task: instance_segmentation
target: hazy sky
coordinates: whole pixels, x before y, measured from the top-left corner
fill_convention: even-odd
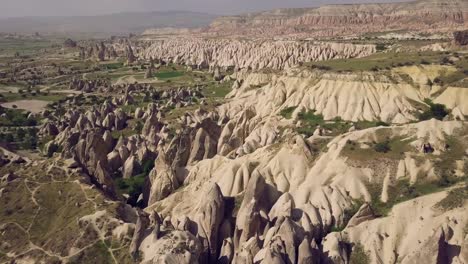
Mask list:
[[[282,7],[311,7],[325,4],[340,3],[373,2],[393,2],[399,0],[333,0],[329,1],[323,0],[0,0],[0,17],[37,16],[58,16],[106,14],[129,11],[157,11],[176,10],[193,11],[216,14],[231,14],[252,11],[265,10]]]

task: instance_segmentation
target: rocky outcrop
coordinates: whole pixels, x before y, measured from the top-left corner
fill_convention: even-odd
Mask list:
[[[352,227],[358,225],[363,222],[366,221],[371,220],[375,218],[375,215],[371,207],[368,203],[366,203],[362,205],[357,212],[349,221],[347,227]]]
[[[143,253],[143,259],[142,263],[146,264],[157,263],[178,263],[183,264],[202,263],[198,261],[202,252],[200,243],[194,235],[186,231],[172,230],[168,230],[165,235],[157,239],[156,240],[154,234],[153,234],[145,238],[141,244],[140,249]]]
[[[298,251],[298,259],[297,263],[300,264],[319,264],[321,256],[320,257],[320,252],[314,240],[311,242],[309,238],[307,237],[306,236],[300,245]]]
[[[280,147],[266,147],[232,159],[218,156],[200,161],[193,166],[185,167],[189,171],[183,182],[184,188],[157,202],[148,208],[163,208],[162,213],[178,218],[182,216],[189,218],[183,223],[198,222],[200,204],[209,204],[207,197],[215,182],[219,189],[219,202],[224,197],[224,219],[215,221],[212,230],[218,233],[216,258],[221,262],[244,263],[348,263],[354,254],[367,255],[372,264],[379,257],[392,264],[396,253],[409,263],[422,256],[413,254],[413,250],[420,253],[427,241],[437,241],[424,232],[420,232],[421,228],[437,228],[442,221],[448,221],[450,226],[458,235],[452,238],[448,234],[439,245],[446,248],[430,256],[447,254],[447,248],[456,249],[450,245],[460,245],[460,232],[466,221],[461,219],[464,207],[444,213],[436,213],[433,204],[446,196],[441,193],[421,197],[417,202],[410,201],[394,207],[387,217],[376,215],[370,205],[366,202],[356,211],[357,200],[369,201],[385,196],[371,197],[367,186],[370,181],[382,188],[394,189],[397,183],[398,163],[385,160],[386,168],[390,168],[391,176],[389,180],[378,166],[383,161],[366,163],[366,167],[349,156],[347,148],[348,142],[355,142],[355,148],[350,154],[365,150],[364,145],[384,135],[392,140],[396,137],[408,138],[407,143],[410,147],[405,155],[416,155],[423,159],[418,149],[422,141],[428,141],[435,146],[442,146],[446,135],[461,136],[463,122],[434,120],[412,124],[389,127],[380,127],[354,131],[335,138],[327,144],[328,150],[316,159],[312,156],[310,147],[315,140],[325,138],[318,135],[305,140],[299,136],[291,139]],[[421,171],[414,182],[426,182],[428,174]],[[203,249],[202,257],[212,251],[210,247],[200,238]],[[229,221],[232,199],[234,205],[231,232]],[[194,230],[199,237],[201,230],[183,224],[183,229]],[[344,232],[331,232],[336,227],[346,227]],[[215,219],[220,218],[220,214],[204,214]],[[447,215],[454,217],[454,221],[448,220]],[[404,240],[404,246],[400,247],[400,240]],[[410,176],[400,176],[408,181]],[[408,231],[412,236],[405,236]],[[217,207],[211,204],[209,208]],[[461,153],[458,158],[463,158]]]
[[[292,119],[296,118],[299,113],[314,110],[316,114],[322,114],[325,120],[331,120],[338,117],[344,120],[356,121],[361,120],[380,120],[391,123],[406,123],[417,118],[414,114],[418,111],[412,102],[415,101],[423,103],[424,97],[420,90],[408,84],[393,82],[385,76],[376,76],[370,73],[354,74],[335,74],[318,72],[301,69],[292,69],[283,75],[260,74],[252,73],[245,76],[240,73],[239,77],[243,79],[243,83],[240,88],[231,92],[227,97],[234,99],[220,108],[221,116],[226,115],[230,117],[242,115],[244,111],[254,111],[259,119],[264,120],[268,117],[280,115],[281,111],[288,108],[293,107]],[[260,81],[265,83],[259,85]],[[257,86],[256,90],[251,88]]]
[[[428,239],[428,241],[422,246],[422,250],[417,252],[411,256],[405,259],[402,263],[412,263],[416,262],[435,263],[451,263],[450,253],[451,255],[450,245],[446,242],[450,239],[450,234],[445,233],[454,231],[449,229],[445,230],[441,227]]]
[[[82,91],[86,93],[89,93],[98,91],[102,87],[106,88],[110,86],[109,82],[106,80],[99,79],[95,80],[87,80],[73,79],[70,81],[69,88],[71,90]]]
[[[137,175],[141,173],[142,171],[141,165],[137,160],[135,156],[130,156],[125,162],[123,166],[123,178],[127,179]]]
[[[143,212],[139,211],[137,211],[138,216],[135,228],[129,249],[129,251],[132,257],[135,258],[137,257],[139,247],[142,242],[145,235],[145,232],[149,225],[149,222],[148,215]]]
[[[133,49],[131,45],[127,45],[127,47],[125,49],[125,55],[127,62],[126,60],[127,65],[129,65],[133,64],[136,60],[136,58],[134,54]]]
[[[211,158],[217,154],[217,143],[219,139],[221,131],[220,126],[214,121],[214,117],[206,115],[199,110],[198,114],[192,115],[185,115],[183,122],[185,127],[180,133],[176,134],[169,144],[165,147],[168,162],[169,161],[173,168],[180,168],[204,159]]]
[[[237,215],[234,241],[236,248],[238,248],[249,239],[262,231],[268,220],[266,214],[271,206],[266,194],[267,190],[267,185],[263,177],[256,173],[249,181],[240,209]]]
[[[304,62],[344,58],[350,58],[368,56],[376,51],[374,45],[360,45],[337,43],[322,43],[286,41],[250,41],[228,40],[219,39],[215,40],[207,40],[195,38],[189,39],[169,39],[162,41],[156,41],[148,48],[144,52],[144,58],[159,58],[169,62],[188,65],[199,68],[229,68],[258,70],[266,68],[275,69],[279,69],[288,68]],[[218,74],[218,80],[222,75]]]
[[[224,207],[225,209],[224,199],[218,184],[213,185],[208,187],[208,191],[200,201],[200,203],[196,217],[196,221],[198,224],[198,235],[201,239],[204,251],[207,253],[205,262],[215,263],[218,256],[218,243],[219,229],[224,217]]]
[[[76,145],[74,153],[76,161],[78,161],[81,166],[86,169],[89,174],[94,176],[97,182],[101,184],[106,191],[113,193],[113,181],[110,175],[107,161],[107,157],[109,146],[107,146],[101,135],[96,133],[90,132],[84,138],[80,139]]]
[[[150,189],[146,203],[150,205],[165,198],[178,188],[180,184],[177,178],[173,169],[168,162],[164,153],[160,153],[157,159],[156,158],[155,166],[149,175],[149,185],[146,189]]]

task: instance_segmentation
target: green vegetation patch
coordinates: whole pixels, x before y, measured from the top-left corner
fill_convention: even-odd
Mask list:
[[[421,113],[420,113],[418,117],[420,121],[429,120],[434,118],[438,120],[443,120],[448,114],[449,116],[449,111],[444,105],[440,104],[434,104],[430,99],[429,101],[428,99],[424,101],[429,105],[429,109],[426,110]]]
[[[411,150],[411,146],[410,146],[408,141],[401,137],[396,137],[391,139],[385,139],[379,142],[372,142],[370,148],[361,148],[358,143],[352,141],[348,141],[342,152],[343,155],[353,160],[362,161],[368,161],[370,156],[372,159],[385,158],[389,159],[398,160],[404,158],[404,152],[407,152]]]
[[[30,90],[19,90],[19,92],[17,93],[4,93],[0,94],[0,101],[5,102],[12,102],[20,100],[39,100],[53,103],[57,102],[62,101],[68,97],[64,94],[60,94],[60,93],[55,94],[47,91],[45,92],[36,91]]]
[[[28,118],[28,114],[29,115],[26,111],[18,109],[9,109],[1,107],[0,108],[0,126],[12,126],[16,127],[23,126],[36,126],[38,123],[39,119],[37,118]]]
[[[68,254],[69,250],[80,235],[80,229],[77,219],[94,212],[94,207],[87,200],[78,183],[66,183],[52,182],[40,187],[35,193],[35,197],[40,207],[35,218],[30,230],[30,238],[33,243],[46,249],[64,255]]]
[[[24,182],[20,181],[16,181],[14,182],[10,182],[7,186],[2,186],[3,190],[2,195],[2,206],[0,206],[0,223],[7,223],[9,222],[16,223],[25,229],[27,229],[33,220],[34,219],[34,215],[38,208],[32,201],[31,194],[27,188]]]
[[[141,192],[146,179],[146,175],[142,174],[133,177],[131,177],[127,179],[120,178],[116,180],[116,184],[118,188],[118,191],[123,194],[128,194],[131,196],[142,193]]]
[[[296,107],[290,107],[286,108],[282,110],[281,109],[280,115],[285,118],[287,119],[291,119],[292,117],[293,112],[295,111]]]
[[[323,115],[319,114],[315,114],[315,110],[304,112],[298,113],[298,119],[301,123],[301,126],[297,130],[298,133],[306,135],[308,137],[312,136],[314,132],[317,128],[319,126],[325,130],[330,131],[332,135],[337,135],[347,133],[352,126],[359,130],[373,127],[382,126],[390,126],[386,123],[381,121],[356,121],[358,122],[345,121],[338,117],[328,121],[324,120]],[[296,108],[294,107],[284,108],[280,113],[280,115],[285,118],[288,119],[292,118],[292,114]]]
[[[232,81],[229,81],[221,83],[215,82],[211,82],[203,89],[202,93],[203,93],[205,97],[212,98],[225,98],[227,94],[231,93],[233,83]]]
[[[410,66],[416,64],[420,64],[422,60],[427,61],[427,63],[438,62],[443,54],[439,52],[389,52],[385,53],[377,53],[363,58],[345,59],[340,59],[317,62],[312,63],[311,67],[325,69],[335,71],[347,71],[351,72],[358,71],[370,71],[387,68],[390,69],[395,67]]]
[[[48,48],[55,44],[59,43],[58,40],[52,39],[20,39],[0,38],[0,53],[10,56],[13,56],[17,52],[20,56],[25,55],[31,55],[40,51],[46,48]]]
[[[465,81],[468,76],[468,56],[459,53],[426,51],[424,52],[413,52],[409,51],[403,52],[393,52],[381,52],[362,58],[340,59],[316,62],[306,64],[311,68],[325,71],[344,72],[367,72],[371,71],[375,72],[399,67],[417,65],[427,65],[431,64],[453,66],[456,68],[456,72],[444,73],[433,82],[439,85],[451,85],[467,87]]]
[[[98,241],[92,246],[88,248],[76,256],[71,259],[69,263],[73,264],[86,263],[114,264],[114,261],[108,247],[107,246],[104,242],[100,241]]]
[[[116,179],[115,182],[117,192],[121,195],[128,194],[129,196],[128,202],[133,205],[137,205],[137,201],[139,196],[143,191],[144,185],[151,171],[154,167],[154,160],[147,160],[142,165],[142,173],[138,175],[131,177],[127,179],[121,178]]]
[[[124,67],[124,63],[122,62],[112,62],[114,63],[109,63],[101,64],[102,67],[108,70],[115,70],[120,69]]]
[[[180,71],[161,71],[156,73],[153,75],[159,79],[168,79],[180,77],[184,75],[184,72]]]
[[[9,241],[6,243],[0,243],[0,252],[9,253],[13,253],[18,254],[25,251],[29,248],[28,238],[28,234],[21,229],[20,227],[13,223],[8,223],[0,229],[0,241]],[[1,260],[1,255],[0,258]]]
[[[322,114],[315,114],[315,111],[309,111],[307,112],[303,112],[298,114],[298,119],[302,122],[302,126],[297,129],[298,133],[306,135],[308,137],[312,136],[315,130],[319,126],[323,128],[323,129],[331,131],[332,135],[336,135],[340,134],[345,133],[349,130],[352,125],[351,123],[343,121],[342,119],[338,117],[331,121],[325,121]]]
[[[400,180],[394,185],[389,186],[388,191],[389,200],[385,203],[380,200],[380,196],[382,191],[382,184],[370,184],[367,186],[372,198],[371,206],[377,216],[387,216],[393,207],[397,204],[413,199],[426,195],[442,191],[448,187],[439,180],[430,181],[417,182],[411,186],[408,180],[404,179],[405,180]],[[448,204],[448,201],[459,201],[466,198],[467,193],[465,188],[465,192],[457,193],[454,195],[448,195],[445,202],[441,205],[445,206]],[[466,179],[460,178],[454,178],[450,186],[452,186]],[[458,207],[460,203],[455,203]]]
[[[360,244],[358,243],[353,246],[352,251],[350,257],[350,264],[367,264],[371,263],[370,258],[368,254],[365,250],[363,246]]]
[[[455,173],[456,160],[462,160],[465,154],[466,143],[459,139],[453,136],[446,136],[446,150],[443,154],[436,156],[432,155],[429,157],[433,158],[434,166],[436,174],[439,175],[441,183],[446,186],[451,186],[455,182],[457,177]]]
[[[436,204],[436,208],[443,209],[441,210],[447,211],[462,207],[466,202],[468,199],[468,185],[464,184],[466,185],[463,187],[457,188],[450,191],[449,192],[445,198]]]

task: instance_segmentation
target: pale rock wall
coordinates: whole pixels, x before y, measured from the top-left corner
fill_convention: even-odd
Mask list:
[[[300,63],[333,59],[362,57],[367,56],[376,52],[375,45],[358,45],[343,43],[300,42],[294,41],[251,41],[220,39],[208,39],[194,38],[178,39],[170,38],[163,40],[155,40],[150,47],[143,51],[143,57],[149,59],[150,57],[164,60],[170,62],[184,64],[200,68],[217,67],[247,69],[257,70],[266,68],[271,69],[282,69],[291,67]]]
[[[396,83],[389,80],[375,78],[369,74],[321,74],[305,71],[291,71],[283,75],[267,75],[253,74],[246,77],[239,89],[234,89],[227,97],[231,99],[228,103],[220,107],[220,115],[235,116],[242,109],[250,108],[255,109],[256,114],[262,118],[279,114],[281,110],[291,107],[297,107],[292,116],[296,117],[299,112],[310,110],[315,110],[317,114],[322,114],[325,120],[331,120],[338,116],[345,120],[355,121],[364,120],[380,120],[391,123],[405,123],[416,120],[416,110],[411,101],[423,103],[424,97],[423,91],[405,83]],[[262,83],[267,80],[271,80],[267,83]]]

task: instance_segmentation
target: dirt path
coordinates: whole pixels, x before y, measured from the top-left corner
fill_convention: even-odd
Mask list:
[[[50,102],[46,101],[38,100],[17,100],[19,101],[15,101],[1,104],[1,106],[7,108],[14,109],[14,105],[16,105],[16,108],[19,109],[26,110],[32,113],[39,113],[45,109],[46,107]]]

